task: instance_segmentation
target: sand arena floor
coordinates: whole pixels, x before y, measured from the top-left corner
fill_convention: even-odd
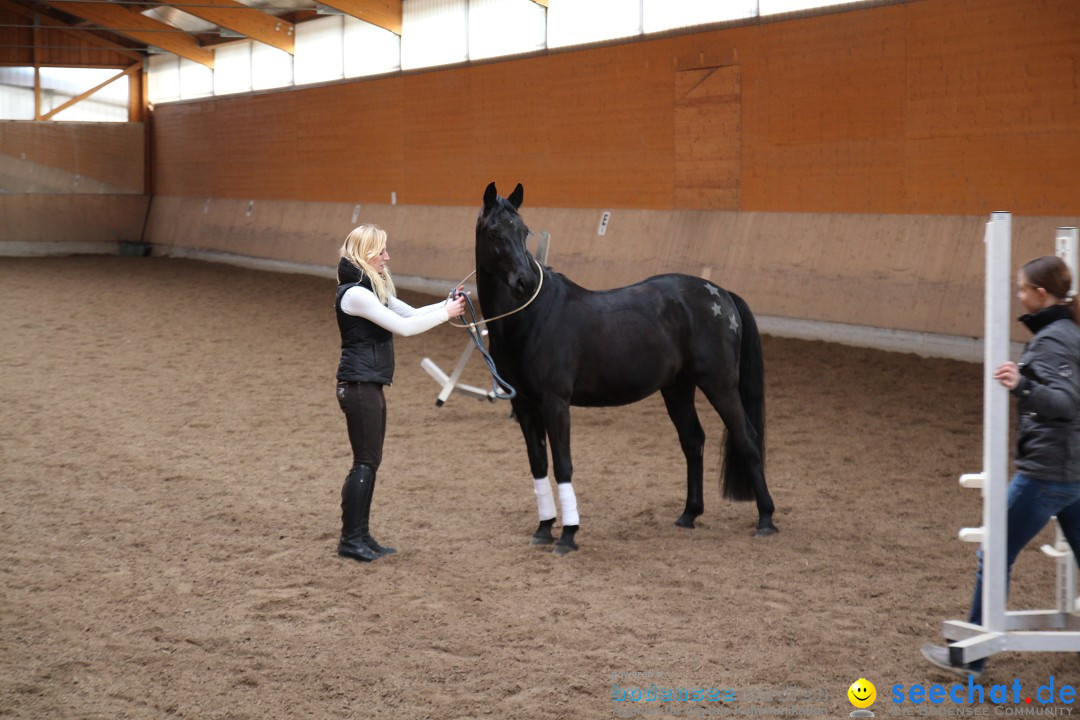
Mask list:
[[[450,368],[466,342],[464,332],[445,326],[420,337],[398,339],[397,383],[387,391],[390,425],[373,513],[375,535],[402,552],[367,566],[335,557],[340,487],[351,457],[332,387],[338,347],[330,280],[163,258],[76,257],[52,259],[0,259],[0,453],[3,487],[0,503],[0,717],[66,719],[161,718],[601,718],[626,709],[657,712],[660,703],[614,703],[614,686],[733,688],[739,701],[668,703],[669,715],[808,706],[845,718],[848,685],[863,676],[878,686],[877,716],[886,715],[891,686],[953,681],[922,663],[917,647],[937,637],[941,620],[964,615],[971,590],[974,548],[955,540],[959,527],[980,524],[979,493],[959,489],[956,477],[981,465],[981,369],[977,365],[766,337],[769,485],[778,506],[779,536],[756,540],[754,505],[720,501],[718,488],[720,421],[701,405],[707,434],[706,513],[692,532],[672,525],[685,503],[684,464],[659,396],[630,407],[573,412],[581,551],[561,559],[526,543],[537,517],[522,439],[506,407],[458,396],[436,409],[437,386],[418,366],[425,355]],[[1080,662],[1075,654],[998,655],[982,683],[1078,683]],[[1046,533],[1017,562],[1012,608],[1043,608],[1052,603],[1054,567],[1035,549]],[[478,360],[464,379],[487,385]],[[794,687],[804,696],[799,703],[781,695]]]

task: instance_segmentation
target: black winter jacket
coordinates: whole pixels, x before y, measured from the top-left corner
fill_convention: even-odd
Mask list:
[[[1056,305],[1019,318],[1035,335],[1026,345],[1018,363],[1022,379],[1012,392],[1018,399],[1019,416],[1015,465],[1017,471],[1038,479],[1055,482],[1080,482],[1080,327],[1073,320],[1071,305]]]
[[[339,263],[338,272],[339,285],[337,289],[335,305],[338,326],[341,336],[341,356],[336,377],[338,381],[361,382],[372,382],[387,385],[392,384],[395,363],[392,333],[369,320],[347,314],[340,307],[345,291],[357,285],[373,291],[370,279],[348,260],[342,258]]]

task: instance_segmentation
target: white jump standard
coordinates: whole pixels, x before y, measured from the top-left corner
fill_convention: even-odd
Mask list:
[[[493,402],[498,398],[495,389],[487,390],[468,384],[460,382],[460,378],[476,346],[470,338],[453,370],[448,376],[432,359],[426,357],[421,360],[421,368],[431,376],[442,387],[436,399],[436,405],[440,407],[444,405],[452,393],[456,392],[468,396]],[[540,231],[537,249],[534,256],[539,263],[546,265],[549,251],[550,235],[548,231]],[[487,329],[479,329],[480,336],[485,339],[488,335]]]

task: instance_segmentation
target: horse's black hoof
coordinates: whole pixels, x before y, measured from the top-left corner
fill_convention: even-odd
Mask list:
[[[553,553],[561,556],[569,553],[578,550],[578,546],[574,539],[576,533],[579,527],[576,524],[571,526],[564,526],[560,537],[553,549]]]
[[[776,534],[779,532],[778,528],[770,521],[764,521],[766,522],[759,523],[759,525],[755,532],[755,537],[764,537]]]
[[[556,519],[554,519],[540,521],[539,525],[535,533],[530,537],[530,545],[549,545],[555,542],[556,539],[552,533],[552,528]]]
[[[572,542],[568,543],[561,540],[553,547],[553,554],[560,556],[562,556],[574,551],[578,550],[577,544]]]
[[[695,529],[694,517],[684,513],[676,520],[674,524],[679,527],[690,529]]]

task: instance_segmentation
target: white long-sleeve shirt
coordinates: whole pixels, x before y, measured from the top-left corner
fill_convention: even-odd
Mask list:
[[[403,336],[411,336],[427,331],[448,320],[449,316],[445,310],[446,300],[418,308],[414,308],[394,296],[390,298],[388,306],[384,306],[373,292],[364,287],[357,285],[346,290],[341,299],[341,309],[347,314],[364,318],[395,334]]]

